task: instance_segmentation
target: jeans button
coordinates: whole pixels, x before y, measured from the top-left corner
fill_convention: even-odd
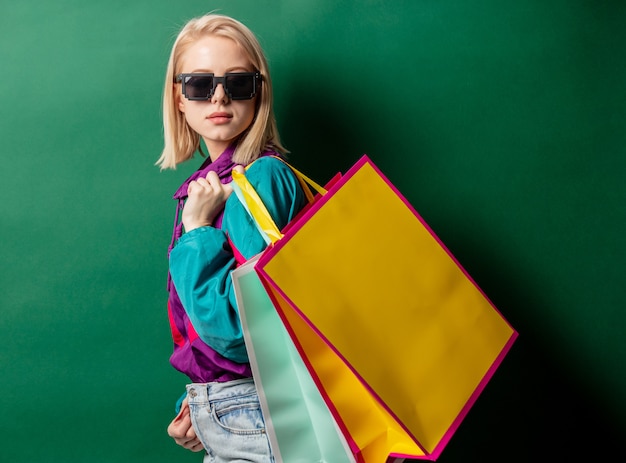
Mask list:
[[[195,398],[197,395],[197,394],[194,388],[191,388],[189,391],[189,395],[191,398]]]

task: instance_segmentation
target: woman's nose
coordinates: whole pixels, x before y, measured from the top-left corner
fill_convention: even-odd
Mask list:
[[[211,101],[213,103],[221,103],[225,104],[228,100],[228,95],[226,92],[222,83],[218,83],[215,88],[214,91]]]

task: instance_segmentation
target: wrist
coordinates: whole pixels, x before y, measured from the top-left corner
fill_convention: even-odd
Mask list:
[[[183,222],[183,225],[186,232],[189,232],[195,229],[203,227],[210,227],[212,226],[212,222],[206,221],[202,222]]]

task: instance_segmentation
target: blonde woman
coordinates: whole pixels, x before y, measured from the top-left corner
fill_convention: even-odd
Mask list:
[[[174,344],[171,364],[190,378],[185,393],[177,405],[178,413],[168,427],[168,433],[180,445],[192,451],[205,451],[204,463],[240,462],[274,462],[272,456],[240,326],[230,273],[236,265],[235,253],[239,253],[247,259],[262,251],[266,245],[252,220],[235,195],[231,195],[231,171],[253,163],[245,173],[261,197],[279,227],[285,226],[305,204],[306,199],[294,174],[284,163],[274,157],[284,155],[273,114],[271,81],[266,59],[254,34],[243,24],[226,16],[210,14],[190,21],[183,27],[173,45],[166,73],[163,103],[164,149],[157,163],[162,169],[173,168],[199,154],[208,156],[194,174],[181,185],[174,195],[177,205],[173,236],[169,250],[168,309]]]

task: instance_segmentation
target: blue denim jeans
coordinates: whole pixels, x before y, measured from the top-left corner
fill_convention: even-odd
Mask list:
[[[265,425],[256,389],[252,377],[223,383],[187,384],[187,394],[192,423],[197,435],[204,446],[207,453],[202,463],[275,463],[265,429]]]

